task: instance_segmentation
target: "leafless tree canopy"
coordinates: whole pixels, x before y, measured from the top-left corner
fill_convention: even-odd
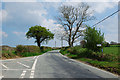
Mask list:
[[[89,21],[94,19],[93,15],[92,17],[90,11],[88,11],[90,7],[86,3],[82,3],[77,6],[78,7],[67,5],[63,5],[60,7],[59,7],[58,11],[59,9],[59,16],[57,16],[57,20],[59,24],[60,24],[64,27],[64,31],[65,31],[64,37],[63,39],[67,41],[70,47],[74,46],[73,45],[73,42],[74,44],[81,35],[82,37],[82,34],[83,30],[80,30],[80,27],[85,27],[82,25],[85,25],[85,22]]]

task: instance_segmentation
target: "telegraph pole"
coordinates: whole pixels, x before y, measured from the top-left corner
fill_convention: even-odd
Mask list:
[[[55,48],[56,46],[56,40],[55,42]]]
[[[61,37],[61,47],[63,47],[63,37]]]

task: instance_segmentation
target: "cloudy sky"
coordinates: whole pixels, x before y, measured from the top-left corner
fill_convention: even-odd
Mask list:
[[[40,0],[3,0],[0,4],[1,11],[0,12],[0,17],[2,17],[2,19],[0,19],[0,23],[2,23],[2,25],[0,28],[0,34],[2,34],[2,36],[0,38],[2,38],[2,44],[4,45],[15,46],[20,44],[23,45],[37,45],[34,43],[34,39],[30,39],[28,40],[25,36],[25,34],[31,26],[40,25],[50,29],[50,31],[54,32],[54,30],[58,28],[59,24],[56,23],[55,16],[57,16],[58,11],[58,7],[62,5],[62,4],[71,5],[75,6],[81,2],[83,1],[81,0],[43,0],[44,1]],[[91,9],[95,11],[94,12],[93,14],[96,18],[96,20],[86,23],[91,26],[104,18],[109,15],[118,10],[118,4],[117,0],[103,0],[101,3],[101,0],[97,0],[100,2],[95,2],[95,0],[85,0],[86,3],[91,6]],[[109,42],[111,41],[115,41],[118,42],[118,14],[116,14],[111,17],[98,25],[97,24],[97,28],[100,28],[105,35],[105,40]],[[55,46],[55,40],[56,42],[56,46],[60,46],[61,44],[60,40],[56,39],[49,41],[49,43],[48,44],[44,44],[42,45],[53,47]],[[64,40],[64,45],[69,45],[65,42]],[[53,2],[50,2],[51,1]]]

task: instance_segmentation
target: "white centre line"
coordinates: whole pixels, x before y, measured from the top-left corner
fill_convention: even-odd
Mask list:
[[[22,63],[18,62],[17,63],[24,66],[25,67],[30,68],[30,67]]]
[[[1,65],[7,69],[8,69],[8,67],[1,63]]]
[[[26,74],[26,70],[24,70],[21,75],[20,78],[24,78],[25,74]]]
[[[34,59],[38,56],[36,56],[32,59]]]
[[[34,72],[37,61],[37,60],[39,56],[38,55],[34,62],[32,68],[30,76],[30,78],[34,78]]]
[[[34,70],[31,70],[30,78],[34,78]]]
[[[0,80],[4,77],[5,76],[0,76]]]

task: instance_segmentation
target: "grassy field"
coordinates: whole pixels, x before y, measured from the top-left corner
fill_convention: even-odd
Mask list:
[[[98,53],[90,51],[89,50],[88,52],[86,48],[74,47],[73,48],[61,49],[61,51],[60,51],[62,54],[74,59],[81,61],[85,63],[99,68],[104,69],[113,73],[120,75],[120,62],[118,62],[118,56],[119,52],[118,49],[120,49],[120,47],[116,46],[117,45],[113,45],[110,47],[104,47],[103,50],[104,50],[103,53],[103,57],[101,52],[96,52]]]
[[[103,50],[104,53],[107,54],[111,54],[118,55],[118,49],[120,49],[120,47],[104,47]]]

